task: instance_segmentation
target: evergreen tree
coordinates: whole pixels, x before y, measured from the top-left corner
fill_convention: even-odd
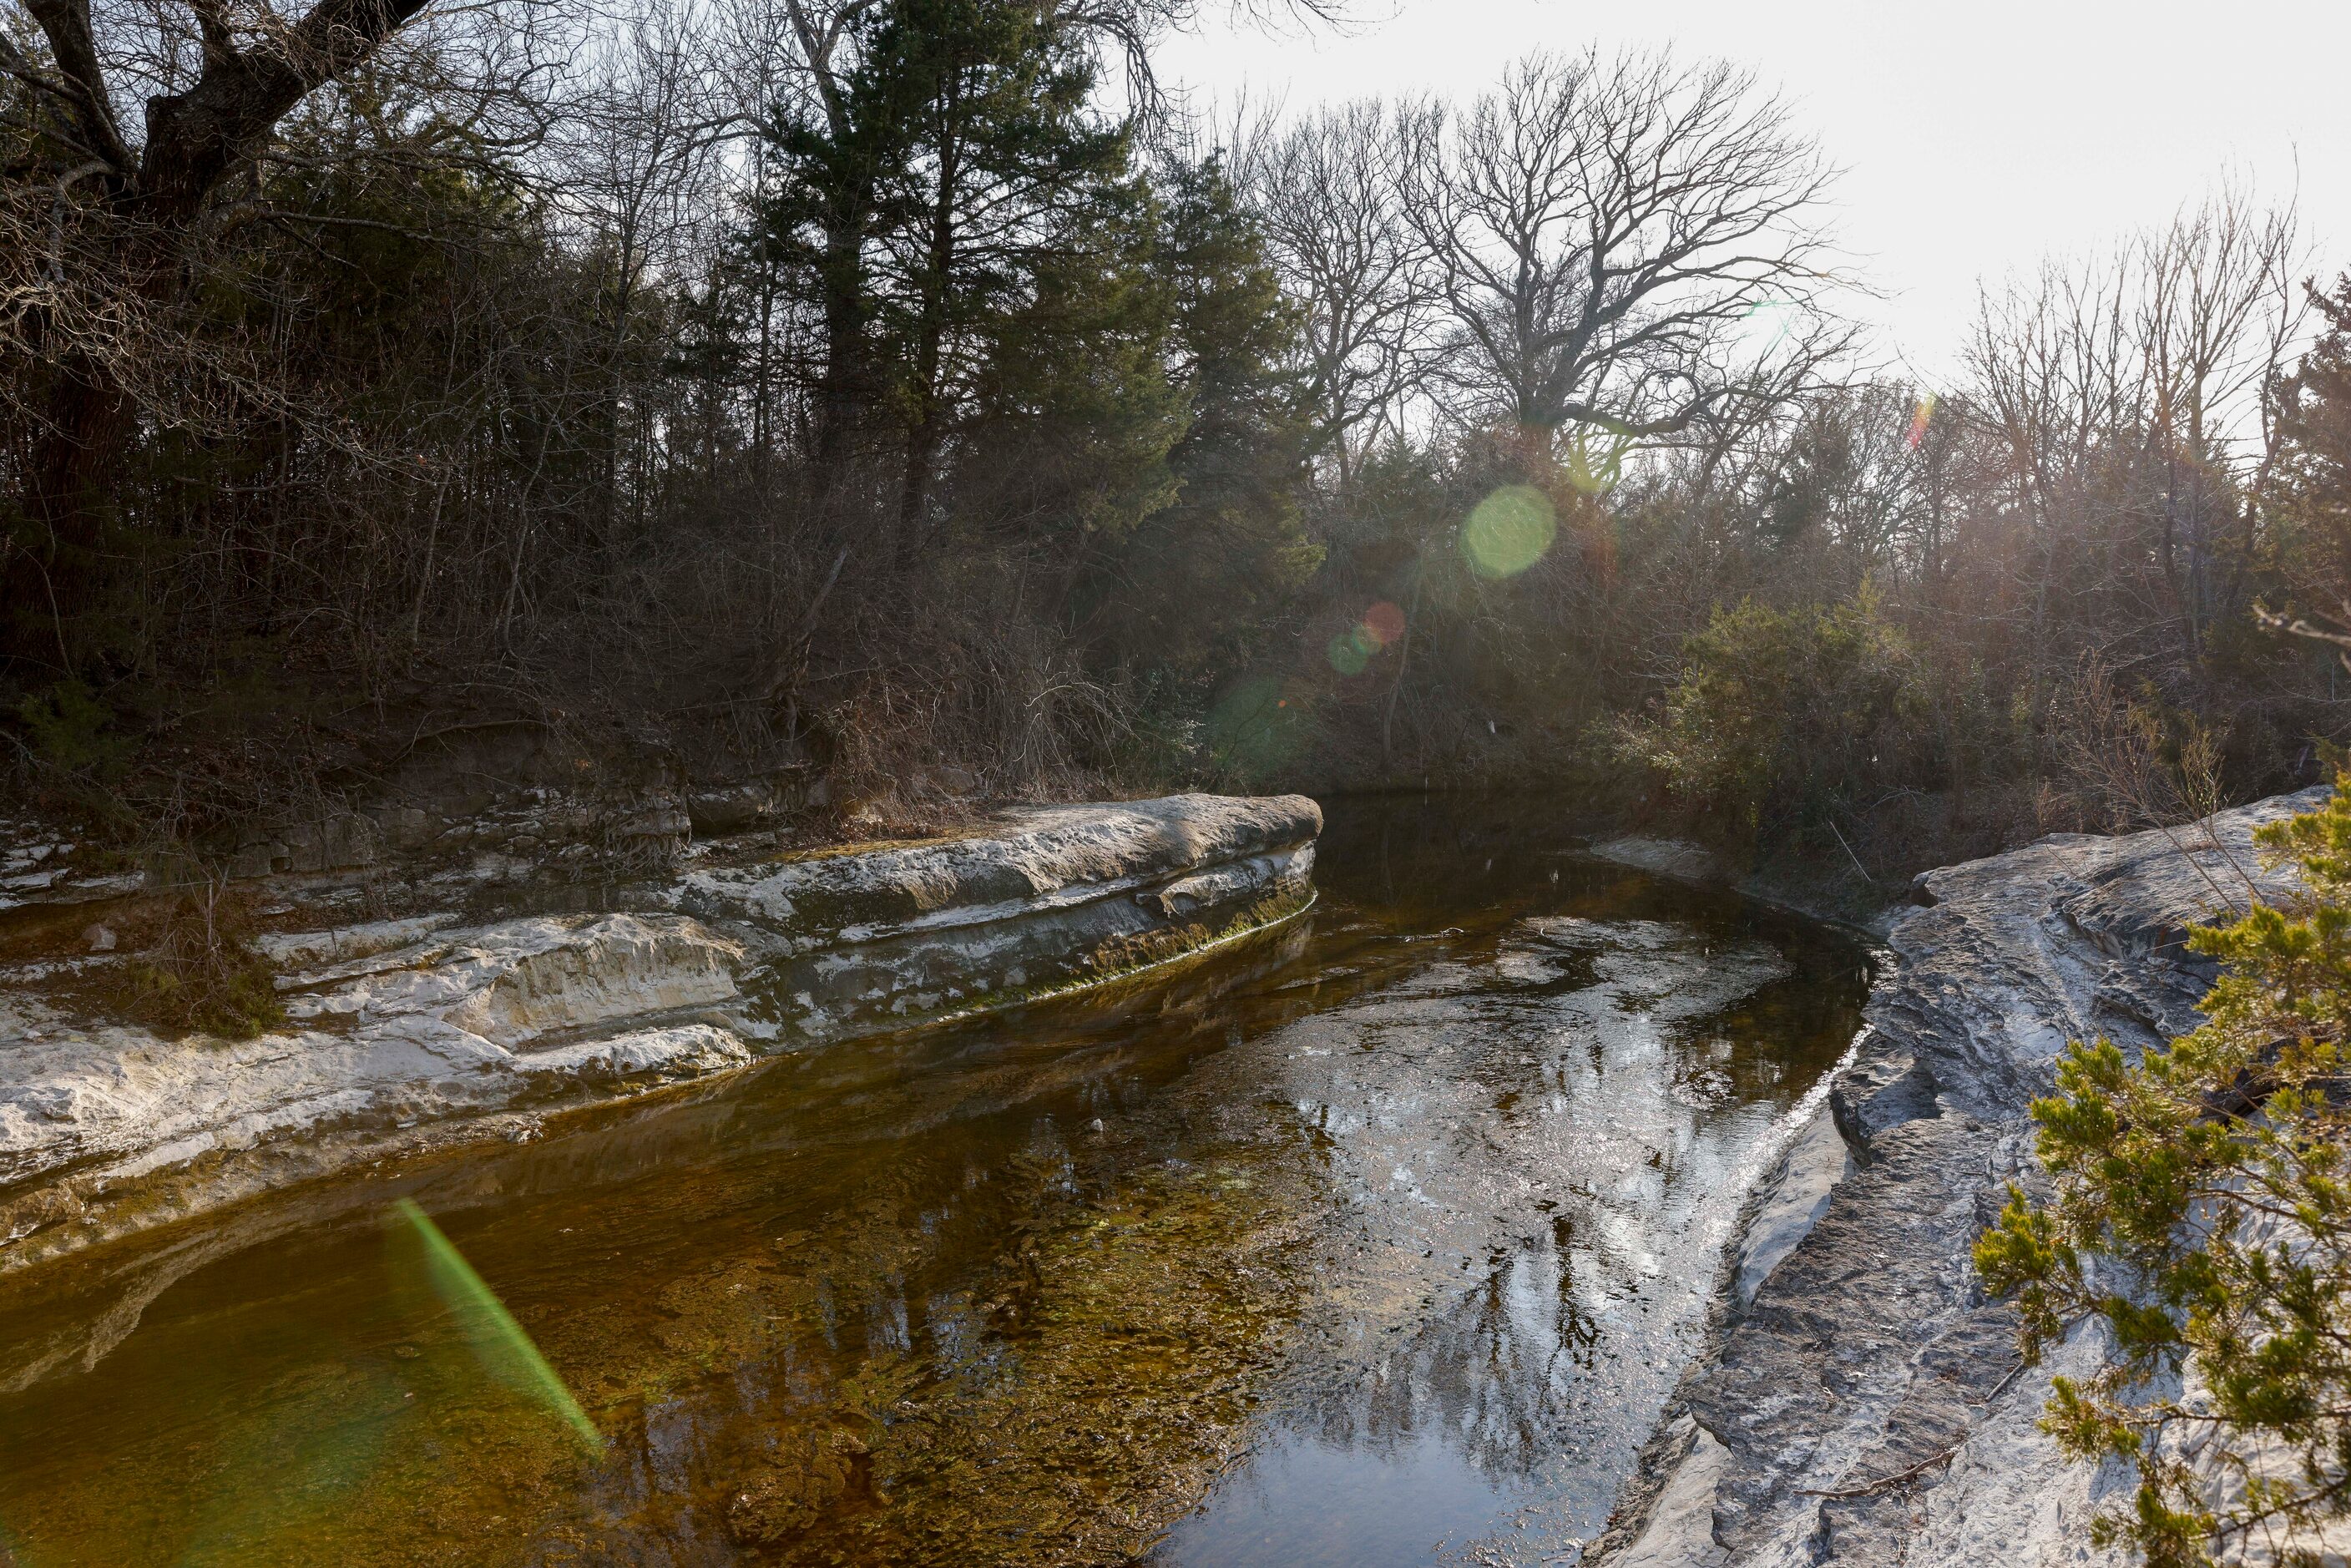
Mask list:
[[[2074,1458],[2134,1462],[2142,1480],[2129,1508],[2099,1516],[2092,1540],[2129,1544],[2154,1568],[2205,1568],[2252,1550],[2264,1561],[2297,1565],[2339,1561],[2325,1546],[2351,1511],[2351,1104],[2346,1106],[2345,1046],[2351,1025],[2351,796],[2341,778],[2322,808],[2258,830],[2262,850],[2298,863],[2304,893],[2296,905],[2257,904],[2232,925],[2196,928],[2189,946],[2222,962],[2223,972],[2203,1002],[2204,1026],[2132,1063],[2111,1041],[2075,1042],[2060,1063],[2055,1092],[2032,1106],[2052,1191],[2038,1203],[2017,1189],[1974,1253],[1988,1287],[2018,1301],[2022,1350],[2031,1361],[2085,1320],[2103,1320],[2119,1354],[2089,1379],[2057,1378],[2043,1425]],[[2156,1374],[2193,1374],[2178,1393],[2167,1393]]]
[[[876,43],[882,70],[922,88],[909,161],[889,181],[884,241],[891,289],[878,311],[893,376],[904,450],[898,500],[897,545],[901,564],[911,564],[928,530],[933,486],[943,448],[966,408],[977,352],[1034,297],[1041,270],[1083,246],[1087,225],[1109,217],[1128,165],[1127,134],[1092,113],[1093,65],[1055,9],[1002,0],[902,0]]]
[[[1170,290],[1167,373],[1185,397],[1188,423],[1167,460],[1176,488],[1173,504],[1144,519],[1109,562],[1102,601],[1107,639],[1123,657],[1196,673],[1244,662],[1254,653],[1249,640],[1319,566],[1323,550],[1307,536],[1300,506],[1314,420],[1310,392],[1295,367],[1300,314],[1280,292],[1258,222],[1239,207],[1223,168],[1216,160],[1169,169],[1155,263]]]
[[[2324,617],[2337,632],[2351,633],[2351,275],[2345,276],[2331,293],[2313,298],[2328,328],[2294,372],[2279,385],[2275,398],[2279,462],[2277,477],[2283,564],[2300,610]]]
[[[1030,310],[1044,271],[1089,246],[1089,229],[1113,218],[1129,167],[1127,131],[1092,109],[1096,73],[1082,37],[1054,7],[1014,0],[899,0],[864,15],[855,31],[856,67],[819,104],[778,116],[769,133],[784,185],[758,215],[766,255],[822,313],[824,361],[818,385],[821,444],[836,460],[849,449],[851,434],[901,444],[894,528],[898,563],[911,566],[931,530],[934,492],[944,455],[967,413],[984,348]]]

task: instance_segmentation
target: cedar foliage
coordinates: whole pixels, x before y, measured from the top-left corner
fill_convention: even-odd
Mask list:
[[[2199,1029],[2131,1062],[2110,1040],[2074,1042],[2060,1063],[2055,1092],[2032,1103],[2049,1194],[2037,1199],[2012,1186],[2000,1221],[1977,1242],[1974,1258],[1989,1289],[2016,1300],[2028,1361],[2093,1319],[2111,1333],[2117,1356],[2088,1379],[2058,1378],[2043,1425],[2073,1458],[2132,1462],[2141,1480],[2129,1506],[2097,1519],[2093,1540],[2135,1547],[2153,1568],[2200,1568],[2252,1547],[2296,1568],[2326,1561],[2322,1532],[2351,1515],[2351,787],[2341,777],[2325,806],[2258,831],[2261,849],[2300,868],[2302,893],[2291,904],[2257,904],[2235,922],[2197,928],[2189,946],[2222,963]]]

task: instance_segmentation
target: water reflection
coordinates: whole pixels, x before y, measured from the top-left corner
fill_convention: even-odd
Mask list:
[[[1520,919],[1487,947],[1434,961],[1381,991],[1292,1024],[1273,1039],[1350,1223],[1330,1228],[1317,1245],[1317,1294],[1301,1326],[1316,1353],[1297,1359],[1258,1414],[1263,1446],[1165,1543],[1160,1560],[1190,1568],[1273,1561],[1362,1564],[1426,1563],[1439,1542],[1485,1561],[1566,1561],[1604,1525],[1616,1489],[1698,1337],[1737,1207],[1802,1092],[1845,1042],[1850,1006],[1813,968],[1828,956],[1704,917],[1665,922],[1629,913],[1648,895],[1620,885],[1572,900],[1593,913]]]
[[[1321,859],[1326,902],[1311,925],[1168,985],[799,1057],[716,1084],[570,1121],[556,1136],[328,1183],[0,1283],[0,1553],[36,1563],[1113,1563],[1151,1545],[1175,1563],[1425,1562],[1440,1541],[1464,1551],[1588,1535],[1701,1322],[1725,1223],[1772,1129],[1844,1044],[1859,997],[1850,949],[1751,910],[1565,857],[1536,810],[1468,812],[1341,806]],[[601,1460],[478,1364],[431,1301],[398,1289],[379,1217],[403,1197],[431,1211],[610,1440]]]

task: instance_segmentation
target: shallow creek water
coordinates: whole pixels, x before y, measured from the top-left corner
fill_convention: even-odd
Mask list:
[[[1599,1530],[1677,1375],[1700,1344],[1740,1204],[1800,1105],[1851,1040],[1865,986],[1861,951],[1831,932],[1578,857],[1545,809],[1339,801],[1321,853],[1319,907],[1248,947],[1122,990],[786,1059],[716,1082],[550,1122],[547,1135],[317,1183],[0,1281],[0,1564],[1149,1563],[1156,1568],[1265,1564],[1572,1563]],[[392,1205],[406,1197],[434,1218],[568,1385],[601,1439],[583,1442]]]

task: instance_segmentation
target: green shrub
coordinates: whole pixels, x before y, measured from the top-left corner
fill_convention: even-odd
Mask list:
[[[1747,836],[1814,827],[1904,770],[1920,709],[1915,657],[1902,632],[1881,617],[1875,597],[1867,592],[1846,603],[1784,611],[1752,602],[1717,612],[1708,627],[1687,641],[1678,679],[1649,714],[1621,722],[1615,735],[1617,755],[1652,771],[1703,830]]]
[[[82,681],[68,679],[19,700],[15,713],[26,733],[32,753],[42,761],[66,772],[106,779],[119,773],[131,754],[132,741],[114,730],[114,714]]]

